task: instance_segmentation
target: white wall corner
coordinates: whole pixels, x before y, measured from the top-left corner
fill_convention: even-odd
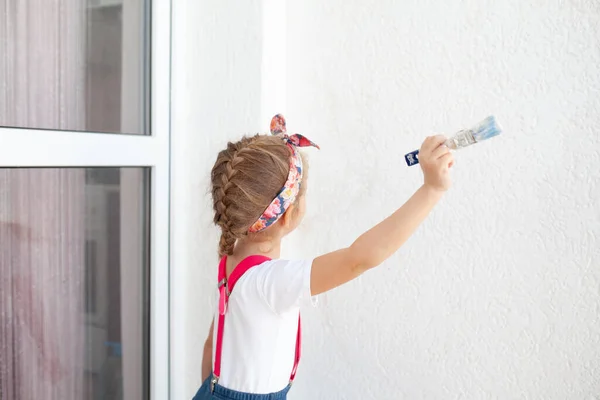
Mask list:
[[[260,120],[263,110],[262,57],[263,35],[263,2],[259,0],[239,2],[228,0],[214,2],[191,0],[173,1],[171,121],[171,247],[170,284],[171,290],[170,351],[171,399],[191,398],[201,383],[201,366],[202,352],[214,308],[214,293],[216,278],[218,233],[212,223],[212,207],[209,193],[211,168],[216,156],[229,140],[239,139],[242,135],[266,131],[269,122]],[[275,69],[270,67],[265,73],[271,77]],[[269,97],[268,104],[279,103]],[[266,14],[265,21],[276,17]],[[279,95],[285,98],[285,91]],[[269,44],[270,49],[277,44]]]

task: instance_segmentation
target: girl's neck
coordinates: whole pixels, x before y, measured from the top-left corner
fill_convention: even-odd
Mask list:
[[[233,254],[227,258],[227,274],[229,275],[234,268],[243,260],[248,257],[254,255],[261,255],[272,259],[276,259],[280,257],[281,245],[281,239],[277,240],[254,241],[248,240],[240,240],[236,245]]]

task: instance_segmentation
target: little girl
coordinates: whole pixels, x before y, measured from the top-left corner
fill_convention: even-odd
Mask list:
[[[195,400],[211,399],[240,400],[285,399],[294,379],[300,357],[301,343],[301,327],[300,310],[313,297],[351,281],[366,271],[379,265],[399,249],[415,231],[450,186],[449,170],[454,163],[443,136],[428,137],[422,144],[418,158],[424,175],[424,183],[407,202],[389,217],[360,236],[351,246],[308,260],[280,260],[281,240],[299,225],[305,213],[305,196],[307,185],[307,167],[298,148],[317,145],[300,135],[286,135],[285,119],[279,114],[271,122],[271,135],[258,135],[228,144],[227,148],[219,153],[211,174],[215,224],[222,228],[219,245],[218,300],[214,317],[204,349],[202,368],[204,382],[195,396]]]

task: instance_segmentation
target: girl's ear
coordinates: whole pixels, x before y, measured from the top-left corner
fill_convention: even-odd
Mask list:
[[[295,205],[293,204],[288,207],[288,208],[285,213],[281,216],[281,222],[286,230],[288,230],[291,226],[293,222],[293,217],[295,209]]]

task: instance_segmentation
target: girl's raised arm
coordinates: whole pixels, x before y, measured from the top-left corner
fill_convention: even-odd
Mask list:
[[[453,157],[449,150],[444,144],[446,139],[443,135],[426,138],[419,153],[419,159],[424,175],[424,185],[403,205],[389,217],[360,236],[350,247],[320,256],[313,261],[311,273],[311,292],[313,296],[328,291],[345,283],[357,277],[367,270],[376,267],[396,252],[408,239],[425,219],[450,185],[449,169],[453,166]]]

